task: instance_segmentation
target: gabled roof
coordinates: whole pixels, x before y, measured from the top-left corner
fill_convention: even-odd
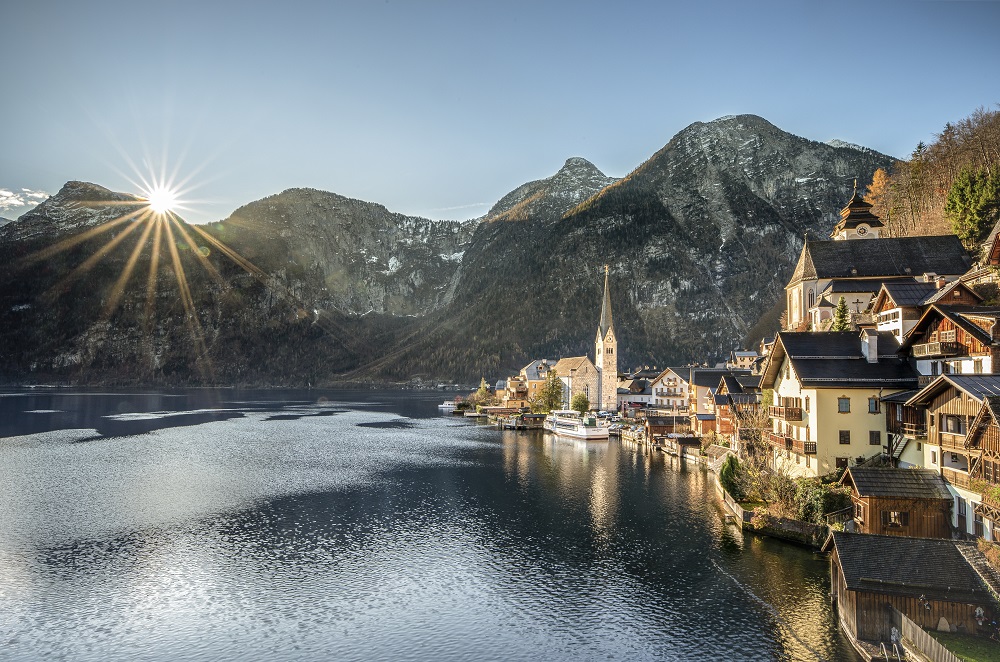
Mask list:
[[[923,332],[930,323],[937,317],[948,319],[984,344],[989,345],[993,342],[989,332],[972,322],[970,318],[979,318],[1000,320],[1000,307],[993,307],[957,305],[932,304],[923,313],[913,328],[909,331],[901,344],[900,350],[907,350]]]
[[[952,497],[943,478],[935,470],[861,467],[849,468],[839,483],[843,485],[853,484],[860,497],[890,497],[932,499],[952,501]]]
[[[761,388],[772,388],[777,380],[782,363],[787,356],[798,380],[804,386],[816,388],[914,388],[918,382],[918,377],[911,366],[898,356],[899,345],[891,332],[877,332],[878,362],[869,362],[862,352],[860,333],[852,331],[839,332],[781,332],[768,358],[761,381]]]
[[[539,370],[543,363],[550,367],[556,364],[556,360],[546,359],[535,360],[528,364],[522,371],[525,375],[526,379],[532,381],[544,380],[545,378],[540,372]]]
[[[943,301],[957,289],[963,289],[969,294],[979,301],[982,301],[983,297],[959,280],[956,280],[946,284],[941,288],[929,294],[921,303],[921,305],[928,305]]]
[[[572,372],[577,371],[586,366],[590,367],[596,371],[596,368],[587,356],[580,356],[578,357],[568,357],[562,358],[556,363],[554,367],[559,377],[567,377],[571,376]]]
[[[686,366],[680,367],[668,367],[662,374],[671,373],[685,382],[690,384],[691,374],[691,368]]]
[[[737,375],[741,374],[748,375],[750,371],[745,369],[739,370],[723,368],[693,368],[691,380],[696,386],[711,388],[715,388],[720,384],[722,375]]]
[[[873,310],[878,310],[884,307],[884,303],[887,299],[895,305],[888,307],[918,307],[924,299],[938,291],[936,284],[909,279],[886,280],[875,298],[872,306]]]
[[[942,235],[841,241],[806,241],[788,287],[795,285],[803,280],[833,278],[866,278],[915,276],[927,272],[949,275],[961,275],[970,269],[971,261],[960,241],[955,235]]]
[[[834,532],[823,548],[835,547],[839,557],[843,578],[848,590],[916,597],[922,595],[928,599],[972,603],[986,603],[991,599],[989,591],[978,574],[966,560],[966,555],[974,556],[978,553],[974,543],[937,539],[915,538],[882,535]]]
[[[905,404],[909,406],[927,406],[938,396],[952,386],[981,403],[987,397],[993,395],[1000,395],[1000,375],[971,375],[945,374],[939,376],[909,399]]]

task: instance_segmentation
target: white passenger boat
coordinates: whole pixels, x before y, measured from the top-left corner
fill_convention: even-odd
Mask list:
[[[574,410],[553,410],[545,419],[543,426],[546,430],[561,436],[565,436],[588,440],[608,440],[609,434],[607,423],[592,414],[582,414]]]
[[[447,401],[446,401],[438,405],[438,409],[444,412],[448,413],[452,412],[456,409],[457,405],[454,401]]]

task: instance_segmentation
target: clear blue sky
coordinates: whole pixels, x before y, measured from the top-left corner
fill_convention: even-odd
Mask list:
[[[470,218],[484,213],[499,197],[525,181],[553,174],[569,156],[584,156],[608,174],[622,177],[689,124],[729,114],[757,113],[787,131],[820,141],[839,138],[903,157],[949,122],[1000,102],[1000,3],[994,2],[657,2],[372,1],[368,2],[81,2],[6,2],[0,10],[0,59],[5,90],[0,108],[0,189],[15,193],[25,190],[55,192],[66,180],[81,179],[126,192],[148,158],[188,178],[189,221],[222,219],[239,205],[291,187],[314,187],[384,204],[391,210],[437,218]],[[0,209],[9,218],[25,209]]]

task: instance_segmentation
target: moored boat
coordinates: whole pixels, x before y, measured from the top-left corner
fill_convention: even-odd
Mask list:
[[[603,441],[609,438],[608,425],[593,414],[583,414],[574,410],[554,410],[546,417],[543,425],[544,429],[555,434],[587,440]]]
[[[455,402],[447,400],[442,403],[438,405],[438,409],[444,412],[450,413],[454,411],[457,406]]]

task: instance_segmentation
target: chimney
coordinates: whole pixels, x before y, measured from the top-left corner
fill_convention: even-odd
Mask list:
[[[878,348],[877,344],[878,336],[877,332],[873,329],[867,329],[863,331],[862,340],[862,352],[869,363],[878,363]]]
[[[947,281],[946,280],[943,276],[938,276],[936,280],[936,288],[940,290],[941,289],[945,286]]]

